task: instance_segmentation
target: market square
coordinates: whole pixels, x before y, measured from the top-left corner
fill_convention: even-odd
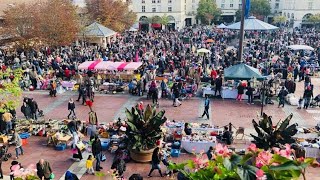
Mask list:
[[[266,180],[315,179],[320,178],[320,132],[320,38],[320,1],[265,0],[194,0],[190,1],[132,0],[42,0],[35,2],[31,0],[4,0],[0,6],[0,179],[21,180],[70,180],[87,179],[124,180],[161,179],[194,180]]]

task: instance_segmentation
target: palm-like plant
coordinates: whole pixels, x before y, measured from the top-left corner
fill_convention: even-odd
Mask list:
[[[128,137],[128,146],[130,149],[139,151],[142,150],[149,150],[155,147],[157,141],[161,139],[163,133],[161,129],[161,125],[166,121],[166,117],[164,117],[165,112],[166,111],[162,110],[157,113],[156,108],[152,108],[149,104],[146,108],[143,113],[136,107],[132,107],[131,111],[128,109],[125,111],[127,119],[128,130],[125,132]]]
[[[297,125],[296,123],[289,126],[290,120],[291,120],[293,115],[291,113],[285,120],[281,121],[281,120],[274,126],[272,121],[272,117],[267,115],[264,113],[261,120],[257,123],[254,119],[252,122],[257,134],[257,136],[252,134],[251,135],[254,139],[254,143],[256,144],[258,148],[265,149],[265,150],[270,149],[273,147],[280,147],[280,145],[289,144],[293,143],[296,141],[291,137],[294,136],[297,132]]]

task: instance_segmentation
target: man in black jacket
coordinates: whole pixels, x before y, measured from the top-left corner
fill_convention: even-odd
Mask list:
[[[69,113],[67,117],[69,119],[70,119],[70,115],[73,115],[73,118],[72,119],[76,118],[76,115],[74,109],[75,111],[75,104],[72,98],[71,97],[68,103],[68,109]]]
[[[100,165],[100,164],[102,157],[102,148],[100,138],[99,140],[98,136],[95,136],[95,139],[92,145],[92,151],[94,158],[95,156],[96,162],[96,171],[101,171],[99,170],[103,169]]]
[[[34,120],[38,120],[37,119],[38,105],[36,101],[32,98],[28,101],[30,102],[28,103],[30,107],[31,111],[31,116]]]

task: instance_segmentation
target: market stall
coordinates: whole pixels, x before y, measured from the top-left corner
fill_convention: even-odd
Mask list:
[[[210,147],[210,146],[215,147],[216,141],[216,137],[212,136],[208,137],[186,136],[185,138],[184,136],[181,142],[181,145],[183,149],[184,149],[189,153],[203,153],[207,151]]]

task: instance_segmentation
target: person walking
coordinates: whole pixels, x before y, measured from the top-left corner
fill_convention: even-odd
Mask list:
[[[92,155],[89,155],[87,160],[86,161],[86,173],[94,175],[94,171],[93,166],[94,159]]]
[[[204,107],[204,111],[201,117],[201,118],[205,117],[203,116],[206,115],[208,120],[209,120],[209,113],[210,101],[208,97],[208,95],[205,100]]]
[[[284,107],[285,95],[286,97],[287,93],[284,86],[283,88],[282,86],[282,88],[279,93],[278,95],[279,101],[278,109],[282,104],[282,107]]]
[[[248,103],[246,104],[254,104],[253,101],[253,96],[254,88],[252,87],[251,86],[249,82],[248,85],[247,89],[246,94],[248,97]]]
[[[98,136],[95,136],[95,140],[93,142],[92,147],[92,151],[94,158],[95,156],[96,162],[96,171],[101,171],[99,170],[103,169],[100,165],[100,164],[102,157],[102,148],[100,138],[99,140]]]
[[[155,169],[158,169],[160,176],[163,177],[162,172],[161,174],[161,169],[160,165],[161,159],[160,148],[158,147],[156,147],[153,152],[152,157],[152,166],[150,171],[148,175],[148,177],[152,177],[151,174]]]
[[[313,96],[313,89],[312,91],[313,86],[309,85],[306,87],[305,86],[304,95],[303,93],[304,103],[304,107],[302,108],[307,109],[308,109],[308,108],[310,104],[311,99]]]
[[[15,145],[16,159],[20,158],[19,157],[19,155],[23,155],[24,153],[22,146],[22,140],[19,134],[17,133],[19,132],[13,131],[13,141]],[[20,154],[19,152],[20,149]]]
[[[31,99],[30,105],[31,111],[31,116],[33,120],[37,120],[37,113],[39,109],[38,106],[37,102],[32,98]]]
[[[40,159],[38,163],[36,164],[37,172],[38,177],[42,180],[50,180],[52,177],[52,170],[49,162],[44,160],[45,159]]]
[[[75,109],[75,104],[72,98],[71,97],[68,103],[68,109],[69,113],[67,117],[69,119],[70,119],[70,115],[72,115],[72,119],[76,118]]]

